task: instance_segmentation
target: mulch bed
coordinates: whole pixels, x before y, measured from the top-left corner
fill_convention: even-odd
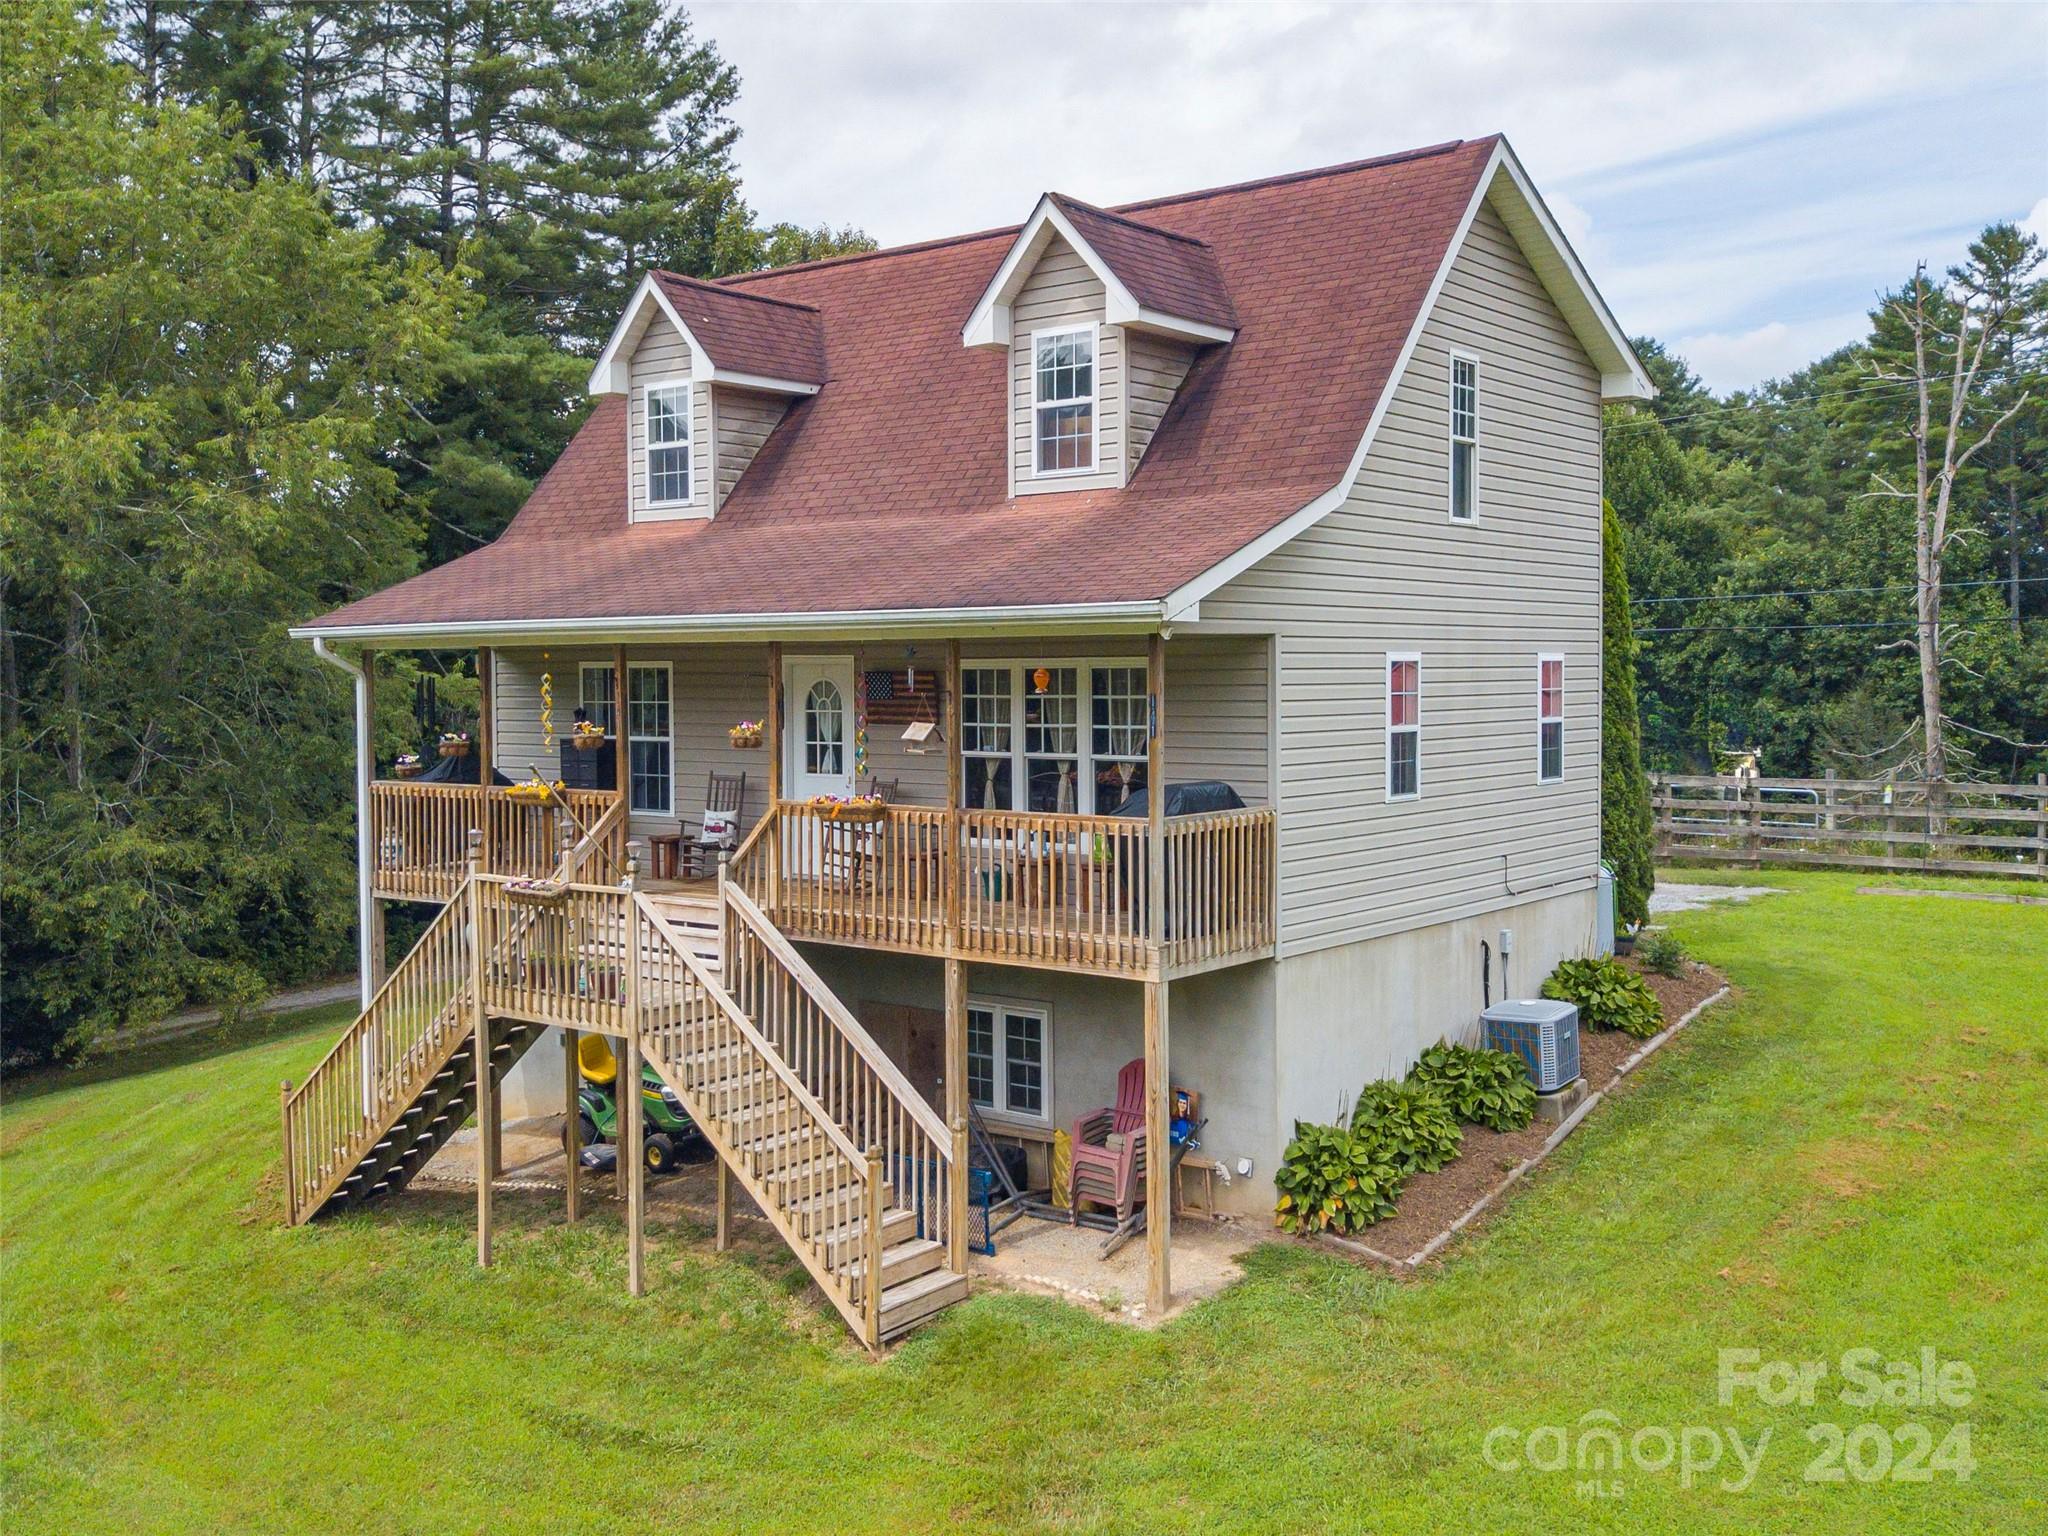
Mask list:
[[[1396,1203],[1396,1214],[1356,1234],[1356,1240],[1391,1257],[1402,1260],[1421,1251],[1519,1164],[1537,1153],[1557,1126],[1539,1118],[1521,1131],[1501,1134],[1478,1126],[1465,1126],[1460,1156],[1439,1171],[1411,1176]],[[1622,962],[1638,970],[1658,997],[1668,1026],[1724,985],[1724,978],[1713,969],[1687,961],[1685,974],[1673,979],[1640,970],[1631,959]],[[1581,1070],[1590,1091],[1605,1090],[1616,1081],[1619,1067],[1645,1044],[1616,1030],[1583,1029],[1580,1036]],[[1500,1208],[1496,1204],[1472,1225],[1480,1225]]]

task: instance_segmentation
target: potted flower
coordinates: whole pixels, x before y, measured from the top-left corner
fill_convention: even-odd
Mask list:
[[[544,804],[554,799],[566,786],[561,780],[550,782],[533,779],[508,786],[505,791],[506,797],[513,800],[528,801]]]
[[[438,747],[439,755],[446,758],[461,758],[469,755],[471,748],[471,739],[467,732],[452,731],[443,733],[440,738]]]
[[[744,720],[729,728],[730,744],[736,749],[756,749],[762,746],[764,722]]]
[[[394,760],[393,771],[397,779],[410,779],[419,776],[422,771],[422,762],[417,753],[400,753]]]
[[[575,750],[582,751],[594,751],[602,746],[606,738],[604,730],[595,722],[588,719],[578,719],[569,738]]]

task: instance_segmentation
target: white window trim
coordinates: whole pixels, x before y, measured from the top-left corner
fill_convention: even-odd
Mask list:
[[[678,708],[674,685],[673,663],[668,661],[634,661],[629,657],[627,668],[627,698],[616,705],[620,748],[626,755],[627,817],[672,818],[676,816],[678,765],[676,739]],[[631,730],[631,679],[633,671],[659,669],[668,675],[668,733],[665,739],[669,749],[669,805],[666,810],[642,809],[632,805],[633,774],[631,752],[634,741],[663,741],[660,736],[635,736]]]
[[[991,1042],[993,1057],[992,1091],[1000,1098],[1007,1098],[1007,1036],[1000,1028],[1003,1011],[1035,1017],[1041,1025],[1042,1113],[1035,1115],[1009,1109],[1002,1104],[973,1105],[984,1121],[994,1126],[1005,1123],[1025,1127],[1052,1126],[1054,1105],[1053,1085],[1052,1008],[1046,1002],[984,994],[970,994],[965,1005],[970,1009],[982,1009],[995,1014],[997,1029]],[[963,1091],[972,1105],[971,1090],[963,1083]]]
[[[1462,526],[1472,526],[1480,520],[1480,465],[1481,459],[1480,434],[1483,423],[1480,407],[1482,360],[1476,353],[1452,348],[1448,353],[1446,407],[1447,454],[1446,505],[1448,522]],[[1459,362],[1469,363],[1473,370],[1473,429],[1470,439],[1461,439],[1456,432],[1456,367]],[[1469,516],[1460,516],[1456,510],[1454,462],[1457,444],[1468,441],[1471,447],[1471,498]]]
[[[577,707],[589,712],[593,697],[586,681],[593,672],[613,679],[612,686],[616,690],[616,672],[611,662],[580,662],[578,669],[578,692]],[[606,732],[607,736],[615,736],[619,719],[617,703],[615,699],[611,705],[613,719]]]
[[[694,508],[699,505],[696,457],[696,426],[695,417],[696,383],[690,375],[671,375],[644,380],[641,385],[641,434],[642,512],[650,516]],[[681,444],[656,444],[652,437],[651,396],[653,392],[678,388],[684,391],[684,410],[682,414],[685,436]],[[684,448],[685,472],[688,494],[681,499],[657,500],[654,495],[653,454],[658,447],[679,447]]]
[[[1102,420],[1100,324],[1094,321],[1081,324],[1065,324],[1034,330],[1029,339],[1030,406],[1029,423],[1030,460],[1033,479],[1053,479],[1092,475],[1101,472],[1100,437]],[[1083,399],[1041,402],[1036,395],[1037,380],[1036,355],[1041,338],[1084,334],[1091,338],[1091,390],[1084,400],[1090,407],[1090,463],[1085,467],[1046,470],[1039,467],[1037,417],[1041,408],[1080,404]]]
[[[1010,761],[1013,794],[1023,793],[1026,785],[1025,701],[1030,690],[1029,673],[1038,666],[1077,670],[1077,773],[1079,777],[1077,801],[1085,796],[1086,808],[1078,806],[1075,814],[1096,814],[1094,803],[1096,758],[1093,745],[1092,672],[1097,667],[1146,670],[1148,663],[1143,655],[1085,657],[1041,656],[1029,659],[964,657],[961,661],[961,671],[1001,669],[1011,674]],[[967,761],[1001,761],[1004,754],[966,754],[961,743],[954,744],[953,750],[963,758],[963,772]],[[1117,762],[1129,759],[1107,756],[1101,762]],[[1148,698],[1148,732],[1153,714]]]
[[[1386,803],[1403,803],[1421,799],[1423,781],[1420,752],[1423,698],[1422,655],[1419,651],[1390,651],[1384,654],[1381,677],[1382,683],[1385,742],[1382,787]],[[1396,727],[1393,723],[1393,667],[1398,662],[1414,662],[1416,667],[1416,719],[1414,726]],[[1415,763],[1415,790],[1398,795],[1392,792],[1393,743],[1397,732],[1414,734],[1416,746]]]
[[[1540,786],[1562,783],[1566,777],[1563,752],[1565,715],[1564,692],[1566,655],[1561,652],[1538,652],[1536,660],[1536,781]],[[1543,670],[1545,663],[1555,661],[1560,667],[1559,711],[1555,717],[1546,717],[1543,712]],[[1560,727],[1559,773],[1546,777],[1543,770],[1543,727],[1554,720]]]

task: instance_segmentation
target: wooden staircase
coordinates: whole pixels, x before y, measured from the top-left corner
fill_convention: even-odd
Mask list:
[[[701,896],[574,883],[548,908],[519,909],[505,878],[472,873],[361,1017],[299,1090],[285,1092],[287,1219],[295,1225],[399,1190],[475,1111],[477,1008],[490,1020],[492,1070],[502,1075],[549,1025],[630,1034],[725,1164],[868,1349],[877,1349],[966,1296],[965,1125],[949,1130],[754,902],[734,886]]]

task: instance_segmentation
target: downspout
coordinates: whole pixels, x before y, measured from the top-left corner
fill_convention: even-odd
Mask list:
[[[375,992],[373,931],[376,915],[372,878],[373,860],[370,794],[372,759],[369,679],[363,667],[328,649],[323,637],[312,637],[314,655],[351,675],[354,685],[355,743],[355,791],[358,828],[357,872],[358,892],[360,1009],[368,1010]]]

